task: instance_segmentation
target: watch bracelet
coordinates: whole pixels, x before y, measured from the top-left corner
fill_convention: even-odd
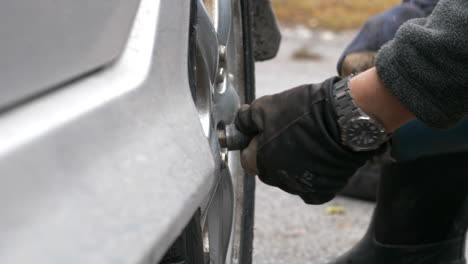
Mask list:
[[[337,122],[341,128],[339,129],[341,130],[343,129],[345,121],[355,116],[365,115],[371,118],[376,122],[380,124],[380,126],[384,127],[383,123],[377,118],[362,111],[355,103],[350,91],[350,87],[349,83],[354,74],[351,74],[334,84],[333,94],[335,107],[335,111],[337,116]],[[391,133],[387,133],[382,143],[383,144],[390,139],[392,135]],[[341,137],[345,146],[343,134],[341,135]]]
[[[360,112],[360,110],[354,102],[350,92],[349,86],[349,82],[352,76],[351,74],[349,77],[344,78],[336,83],[335,82],[333,94],[335,102],[335,110],[339,120],[347,116],[351,116],[356,114],[356,112]]]

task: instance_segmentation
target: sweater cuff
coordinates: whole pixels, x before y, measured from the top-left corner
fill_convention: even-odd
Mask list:
[[[430,95],[422,84],[418,83],[409,70],[414,65],[405,65],[409,62],[403,58],[409,55],[404,53],[404,48],[396,50],[391,44],[395,41],[391,41],[381,48],[376,58],[376,67],[378,75],[390,92],[397,97],[400,102],[422,122],[431,127],[441,129],[446,129],[452,127],[459,120],[454,120],[445,114],[443,110],[434,102],[435,99]]]

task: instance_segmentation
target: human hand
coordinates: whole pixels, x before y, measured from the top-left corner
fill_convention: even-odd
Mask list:
[[[331,78],[320,84],[305,85],[274,95],[262,97],[256,100],[249,106],[245,105],[241,107],[236,119],[236,126],[241,132],[255,136],[248,147],[242,153],[242,164],[246,170],[257,174],[263,182],[278,187],[287,192],[298,195],[308,204],[321,204],[333,199],[336,193],[344,187],[349,177],[371,157],[384,150],[385,146],[376,151],[362,152],[355,152],[345,147],[341,143],[332,97],[333,84],[340,78]]]

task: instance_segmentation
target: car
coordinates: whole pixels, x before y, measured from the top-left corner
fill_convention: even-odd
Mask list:
[[[254,61],[268,59],[276,54],[281,38],[269,0],[175,0],[77,1],[71,0],[49,1],[18,0],[1,3],[0,29],[3,39],[0,54],[0,75],[4,85],[0,90],[0,236],[0,264],[41,263],[251,263],[255,180],[253,176],[245,174],[240,164],[240,152],[220,145],[218,137],[233,121],[239,105],[250,102],[255,98]]]

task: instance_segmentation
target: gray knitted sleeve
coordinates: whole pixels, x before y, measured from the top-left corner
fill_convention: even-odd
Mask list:
[[[468,115],[468,0],[441,0],[434,10],[431,16],[427,18],[410,20],[401,26],[393,40],[381,48],[376,59],[377,72],[384,83],[397,98],[420,120],[432,127],[445,129],[452,127],[466,115]]]

